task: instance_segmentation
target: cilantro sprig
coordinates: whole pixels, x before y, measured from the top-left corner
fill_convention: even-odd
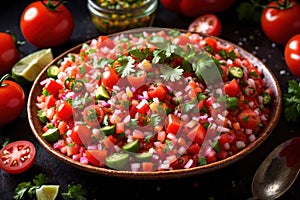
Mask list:
[[[300,82],[299,82],[295,80],[289,80],[288,83],[288,88],[287,92],[283,94],[283,98],[284,112],[285,117],[288,122],[298,122],[300,118]]]
[[[32,181],[24,182],[19,183],[16,188],[14,194],[13,198],[16,200],[31,200],[36,199],[36,190],[40,188],[43,185],[49,184],[49,179],[42,172],[34,177]],[[70,184],[69,183],[67,192],[61,192],[61,195],[63,199],[68,200],[86,200],[86,192],[84,188],[82,188],[81,184]]]

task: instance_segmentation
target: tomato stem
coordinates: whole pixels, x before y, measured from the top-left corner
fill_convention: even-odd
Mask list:
[[[0,80],[0,87],[7,85],[6,84],[2,84],[4,83],[2,82],[8,78],[12,78],[13,77],[9,74],[6,74],[3,76],[2,77]]]
[[[264,7],[272,8],[276,9],[283,10],[293,7],[293,4],[288,0],[278,0],[274,1],[274,0],[272,1],[275,2],[277,6],[266,6]]]
[[[67,1],[61,0],[59,0],[59,2],[51,0],[48,0],[46,4],[46,1],[42,0],[41,0],[42,4],[48,9],[52,11],[54,11],[62,4],[66,2]]]
[[[18,51],[22,54],[24,54],[24,52],[20,50],[20,47],[24,45],[25,43],[25,41],[21,41],[17,40],[16,36],[12,31],[8,30],[6,30],[6,34],[7,32],[13,39],[15,45]]]

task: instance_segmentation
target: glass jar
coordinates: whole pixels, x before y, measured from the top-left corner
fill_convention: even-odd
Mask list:
[[[155,13],[158,5],[158,0],[129,0],[125,1],[117,0],[88,0],[87,7],[91,15],[92,21],[96,28],[103,34],[108,34],[123,31],[130,29],[142,27],[148,27],[152,26],[155,17]]]

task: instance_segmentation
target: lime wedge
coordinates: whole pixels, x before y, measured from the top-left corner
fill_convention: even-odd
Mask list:
[[[59,190],[59,185],[42,185],[40,188],[36,189],[36,196],[37,200],[55,200],[56,196],[57,197]]]
[[[42,70],[53,60],[53,56],[51,48],[47,48],[49,49],[42,49],[34,52],[20,59],[12,68],[12,75],[15,80],[20,83],[28,83],[33,82]]]

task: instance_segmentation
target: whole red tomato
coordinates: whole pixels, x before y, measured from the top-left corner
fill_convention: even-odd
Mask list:
[[[58,1],[51,1],[36,1],[28,5],[23,12],[21,16],[20,22],[21,30],[26,40],[33,45],[39,48],[55,47],[64,43],[69,40],[73,31],[74,25],[74,20],[72,15],[70,11],[62,4],[63,2],[62,0]]]
[[[0,81],[0,104],[1,102],[0,111],[0,126],[7,124],[11,122],[17,118],[21,113],[23,110],[25,103],[25,96],[24,91],[21,86],[17,83],[13,81],[4,79],[8,76],[3,76],[3,77]]]
[[[19,50],[18,49],[18,43],[17,43],[14,35],[7,33],[0,32],[0,76],[5,75],[3,74],[9,73],[13,65],[21,58],[21,54]]]
[[[285,45],[288,40],[294,35],[300,33],[300,4],[294,1],[273,1],[268,4],[264,9],[262,13],[260,21],[263,31],[268,38],[272,41],[280,45]]]
[[[188,17],[196,17],[204,14],[211,13],[215,13],[224,11],[228,9],[234,4],[236,0],[184,0],[160,0],[161,4],[166,8],[173,12],[178,13],[184,15]]]
[[[300,78],[300,34],[297,34],[288,40],[287,44],[285,45],[284,54],[286,63],[290,71],[296,76]]]

